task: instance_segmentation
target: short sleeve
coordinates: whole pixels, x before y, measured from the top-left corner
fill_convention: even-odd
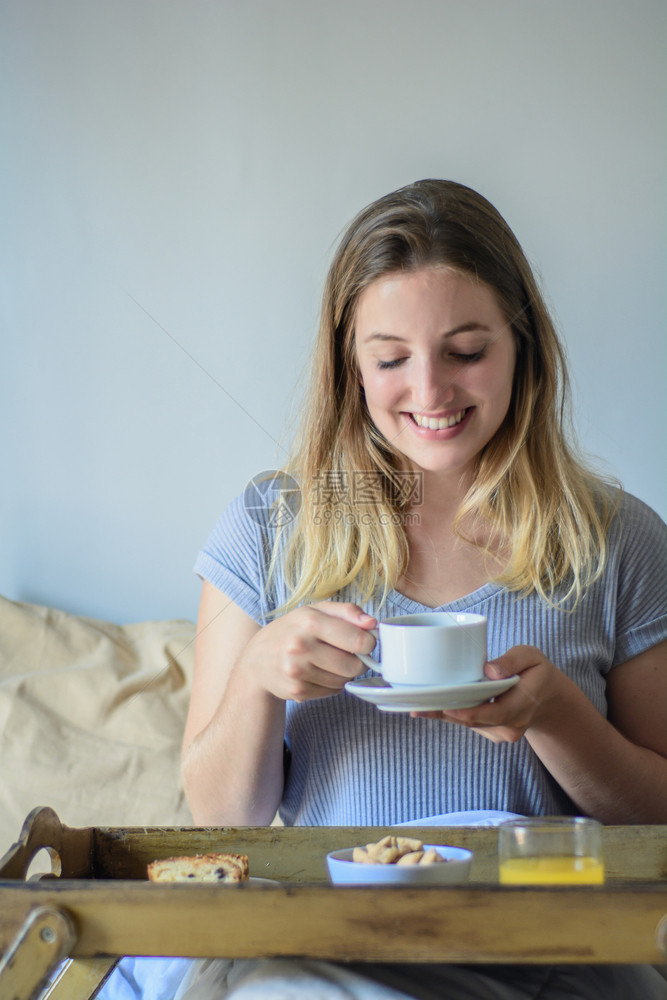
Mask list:
[[[636,498],[624,494],[613,533],[615,537],[613,547],[617,549],[618,560],[617,571],[616,645],[613,665],[620,664],[652,647],[667,638],[667,526],[655,512]]]
[[[259,624],[265,624],[273,610],[282,602],[281,595],[275,593],[276,586],[269,587],[269,569],[275,536],[268,519],[251,516],[244,504],[244,497],[240,494],[227,508],[218,521],[198,556],[194,568],[195,573],[227,595],[244,611]]]

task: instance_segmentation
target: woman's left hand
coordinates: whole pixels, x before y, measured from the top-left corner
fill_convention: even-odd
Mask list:
[[[441,719],[468,727],[496,743],[519,741],[530,727],[552,711],[557,700],[568,694],[563,690],[569,683],[566,677],[536,647],[521,645],[512,648],[504,654],[485,665],[485,675],[491,681],[519,675],[520,681],[505,693],[477,707],[457,710],[410,713],[414,717],[424,717]]]
[[[549,773],[582,812],[606,823],[667,823],[667,729],[665,725],[665,706],[667,702],[667,640],[616,666],[607,677],[606,685],[609,719],[599,711],[578,686],[533,646],[516,646],[484,667],[489,680],[519,674],[519,683],[492,701],[473,708],[444,712],[414,713],[469,727],[495,743],[518,742],[523,736]]]

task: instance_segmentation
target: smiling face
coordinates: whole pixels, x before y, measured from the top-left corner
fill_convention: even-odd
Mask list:
[[[515,338],[491,288],[453,271],[438,267],[390,274],[373,282],[360,295],[356,311],[355,334],[356,356],[369,414],[380,433],[417,468],[430,472],[463,474],[472,471],[474,460],[502,424],[510,404],[516,355]]]

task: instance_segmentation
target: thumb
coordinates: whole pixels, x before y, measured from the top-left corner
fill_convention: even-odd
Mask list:
[[[490,661],[485,664],[484,670],[485,674],[489,679],[494,680],[502,679],[509,675],[505,672],[501,663],[497,661]]]
[[[512,648],[502,655],[485,664],[485,675],[494,680],[502,679],[516,675],[543,661],[544,657],[540,650],[534,647],[525,645],[519,645]]]

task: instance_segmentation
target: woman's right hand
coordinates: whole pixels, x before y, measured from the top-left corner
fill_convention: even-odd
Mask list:
[[[356,654],[371,652],[375,645],[375,638],[368,630],[377,627],[377,621],[355,604],[327,601],[298,608],[267,624],[250,639],[236,665],[236,670],[241,671],[247,683],[256,685],[281,700],[298,702],[330,696],[341,691],[345,683],[366,670]]]

